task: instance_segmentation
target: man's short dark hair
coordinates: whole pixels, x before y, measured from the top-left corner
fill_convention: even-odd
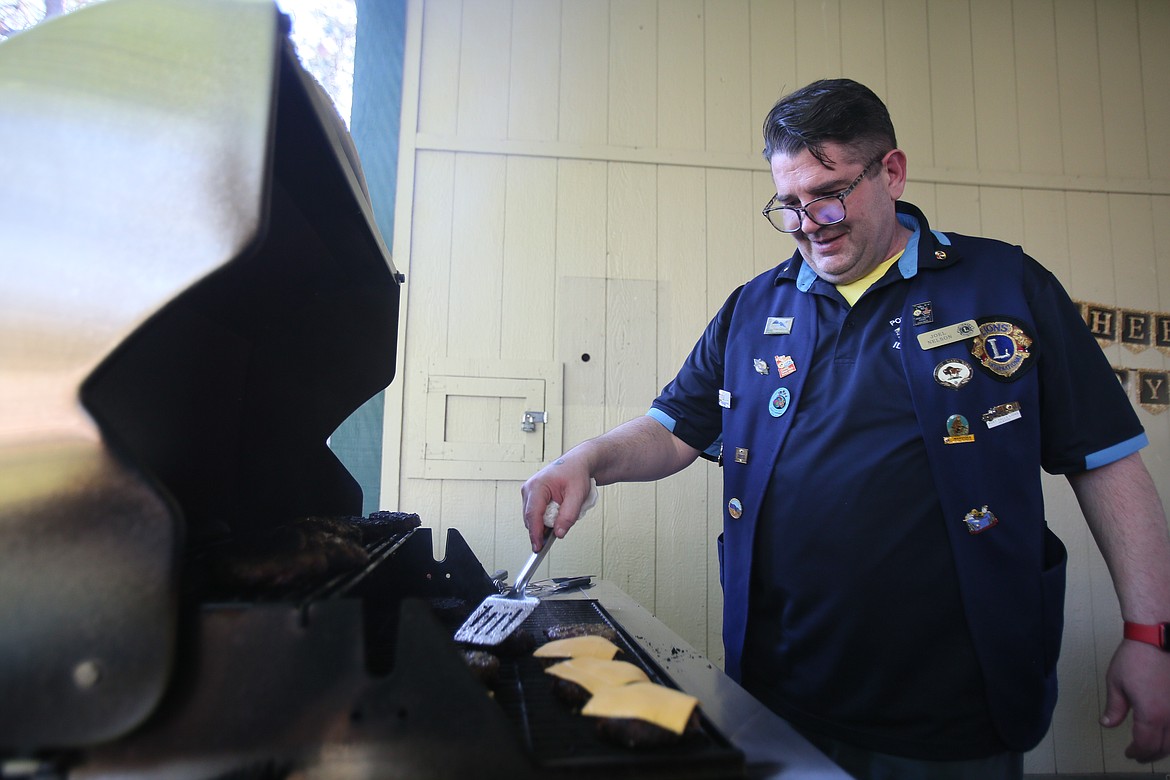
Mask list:
[[[769,162],[777,152],[792,157],[806,149],[825,166],[832,167],[835,162],[825,154],[824,145],[829,142],[847,145],[858,153],[858,162],[867,162],[897,147],[895,131],[886,106],[878,96],[865,86],[849,79],[829,79],[816,81],[781,98],[770,111],[763,125],[764,156]]]

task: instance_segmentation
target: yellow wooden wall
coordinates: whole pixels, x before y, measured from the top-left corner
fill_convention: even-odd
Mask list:
[[[1021,244],[1060,278],[1074,298],[1139,310],[1170,311],[1170,4],[1164,0],[425,0],[412,0],[409,16],[394,257],[406,276],[399,376],[387,396],[383,505],[419,512],[440,541],[447,527],[459,528],[487,568],[518,569],[527,553],[517,480],[420,478],[427,380],[434,362],[533,361],[562,369],[563,449],[645,411],[732,288],[791,253],[792,242],[769,228],[758,213],[773,189],[759,150],[761,120],[779,95],[817,78],[847,76],[866,83],[887,101],[911,166],[907,199],[922,207],[936,228],[994,236]],[[719,469],[702,462],[665,481],[604,488],[599,508],[554,549],[542,575],[593,574],[615,582],[718,663],[721,609],[713,542],[721,521]],[[1071,563],[1061,701],[1050,736],[1026,758],[1028,772],[1148,771],[1121,757],[1129,732],[1104,732],[1095,725],[1104,700],[1101,678],[1121,628],[1111,584],[1063,478],[1046,480],[1050,521],[1071,548]],[[1138,411],[1153,443],[1143,454],[1166,501],[1170,499],[1170,416]],[[459,424],[487,435],[514,422],[480,398],[465,407]],[[1113,346],[1106,351],[1116,366],[1166,370],[1167,358],[1153,349],[1137,355]]]

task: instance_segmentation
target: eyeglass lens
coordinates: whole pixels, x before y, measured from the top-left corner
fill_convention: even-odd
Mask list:
[[[846,218],[845,198],[853,192],[870,167],[882,159],[883,155],[876,158],[864,167],[852,184],[842,192],[817,198],[802,207],[786,206],[772,206],[778,196],[774,196],[764,210],[764,215],[777,230],[787,233],[794,233],[800,231],[803,215],[822,226],[832,225],[842,221]]]
[[[802,208],[811,220],[822,226],[831,225],[842,221],[845,217],[845,207],[841,198],[837,195],[832,195],[813,200]],[[780,208],[768,212],[767,216],[774,226],[785,232],[794,232],[800,229],[802,218],[801,211],[794,208]]]

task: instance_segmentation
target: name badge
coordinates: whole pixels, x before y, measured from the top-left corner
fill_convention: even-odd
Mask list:
[[[920,346],[924,350],[930,350],[944,345],[974,337],[979,334],[979,327],[976,321],[972,319],[952,325],[922,333],[917,336]]]
[[[1019,402],[1008,402],[1010,403],[1001,404],[990,409],[982,415],[982,419],[986,424],[989,429],[1022,418]]]
[[[783,335],[790,334],[792,329],[794,317],[767,317],[764,329],[764,335]]]

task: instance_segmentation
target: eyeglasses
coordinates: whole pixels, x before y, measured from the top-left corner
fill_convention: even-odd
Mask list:
[[[827,226],[842,222],[846,217],[845,199],[860,183],[870,168],[882,159],[883,154],[866,165],[861,172],[846,189],[834,194],[816,198],[801,206],[791,206],[777,204],[778,195],[774,195],[765,206],[761,213],[775,229],[783,233],[794,233],[800,231],[803,215],[818,225]]]

